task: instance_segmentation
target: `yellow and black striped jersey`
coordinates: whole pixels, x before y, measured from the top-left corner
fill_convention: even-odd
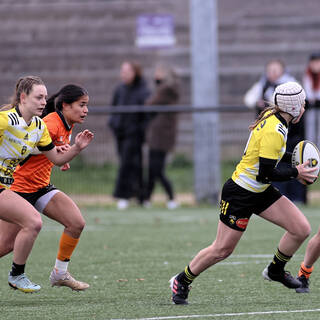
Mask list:
[[[247,190],[254,192],[263,192],[270,185],[256,180],[259,172],[259,157],[275,160],[279,163],[286,150],[286,145],[288,129],[285,120],[280,115],[276,114],[264,120],[253,130],[251,132],[245,148],[244,154],[240,162],[233,173],[232,178],[235,183]]]
[[[13,172],[20,161],[24,159],[37,147],[38,147],[40,151],[51,150],[54,146],[46,126],[41,118],[34,116],[28,126],[17,107],[12,109],[0,112],[0,188],[9,188],[13,181]]]

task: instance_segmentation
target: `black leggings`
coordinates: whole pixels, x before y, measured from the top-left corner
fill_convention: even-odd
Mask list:
[[[148,177],[147,190],[146,199],[150,199],[155,185],[156,180],[159,180],[163,187],[170,201],[174,199],[172,184],[165,175],[165,167],[166,151],[154,150],[151,149],[149,152],[149,162]]]
[[[135,197],[142,203],[143,199],[143,182],[142,159],[142,138],[133,136],[131,137],[127,137],[121,138],[117,137],[117,143],[119,159],[120,160],[116,183],[115,188],[113,195],[117,198],[128,199]]]

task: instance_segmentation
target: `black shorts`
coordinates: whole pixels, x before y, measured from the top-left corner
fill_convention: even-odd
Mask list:
[[[26,200],[31,204],[34,206],[38,199],[51,191],[56,190],[56,188],[54,185],[50,184],[43,188],[42,188],[35,192],[31,193],[27,193],[19,192],[15,191],[15,192]]]
[[[240,231],[245,231],[250,218],[253,213],[258,215],[269,207],[283,195],[279,191],[271,185],[264,191],[259,193],[251,192],[239,186],[232,179],[228,179],[224,185],[222,191],[220,205],[220,220],[225,224],[231,228]]]

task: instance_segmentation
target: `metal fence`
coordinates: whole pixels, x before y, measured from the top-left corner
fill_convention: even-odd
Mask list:
[[[92,163],[99,165],[106,163],[117,163],[117,157],[112,134],[107,124],[109,116],[114,113],[155,112],[174,112],[178,113],[178,125],[177,140],[173,155],[177,154],[185,156],[189,160],[193,161],[194,130],[195,130],[192,119],[192,114],[196,113],[209,114],[213,112],[218,113],[220,118],[219,135],[221,154],[221,160],[231,160],[238,159],[242,152],[249,134],[248,127],[255,117],[255,113],[244,106],[231,106],[209,107],[197,108],[177,105],[175,106],[154,106],[150,107],[138,106],[114,107],[91,107],[89,115],[84,124],[75,126],[73,137],[77,132],[87,128],[93,131],[95,135],[94,141],[88,149],[84,151],[82,156],[85,162]]]
[[[81,160],[81,166],[72,164],[70,170],[73,174],[62,174],[55,172],[53,180],[59,188],[73,194],[86,193],[111,194],[110,186],[106,187],[103,181],[110,183],[115,177],[115,173],[102,179],[102,175],[107,174],[100,168],[110,165],[116,170],[118,162],[114,138],[107,124],[110,115],[114,113],[155,112],[178,112],[178,123],[176,147],[167,159],[169,163],[177,158],[189,161],[192,171],[196,168],[194,160],[199,161],[202,155],[194,155],[195,138],[206,144],[205,148],[214,148],[214,143],[219,143],[220,161],[205,159],[208,163],[197,172],[188,172],[187,174],[192,176],[189,183],[194,185],[189,186],[189,190],[193,190],[193,194],[197,199],[204,198],[209,198],[208,200],[215,201],[221,186],[222,181],[208,180],[209,171],[214,167],[215,170],[222,170],[222,165],[229,161],[239,160],[243,152],[249,133],[248,126],[254,119],[255,115],[253,111],[241,106],[228,106],[195,108],[187,106],[127,106],[125,107],[91,107],[89,115],[84,124],[75,126],[73,136],[78,132],[86,128],[94,132],[95,137],[91,145],[78,156]],[[194,115],[207,117],[211,113],[219,113],[218,137],[214,136],[201,139],[201,137],[213,131],[203,126],[197,127]],[[82,183],[86,185],[86,189],[78,187]],[[203,121],[205,125],[210,126],[211,122]],[[197,185],[201,187],[201,192],[196,190]],[[100,187],[95,184],[101,183]]]

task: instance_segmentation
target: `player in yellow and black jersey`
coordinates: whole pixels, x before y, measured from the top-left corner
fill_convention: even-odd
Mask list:
[[[56,188],[54,185],[50,184],[52,169],[54,165],[43,153],[38,154],[33,154],[29,156],[17,166],[13,175],[14,181],[9,188],[17,193],[35,207],[39,212],[43,214],[64,226],[64,229],[60,238],[58,252],[55,264],[50,276],[50,281],[52,286],[65,286],[77,291],[81,291],[88,288],[89,284],[75,279],[68,271],[68,266],[72,255],[79,241],[85,225],[85,221],[80,210],[70,197]],[[71,84],[67,84],[49,98],[46,104],[43,115],[43,120],[47,127],[53,143],[58,147],[68,148],[71,138],[73,128],[76,123],[83,123],[88,113],[88,106],[89,98],[87,90],[79,85]],[[10,224],[3,221],[0,225],[0,233],[6,241],[7,249],[3,252],[0,245],[0,257],[6,254],[10,253],[9,248],[13,249],[15,240],[20,230],[19,225]],[[64,171],[67,170],[70,166],[67,164],[60,168]]]
[[[171,278],[170,285],[172,292],[172,299],[175,304],[187,304],[190,283],[202,272],[211,266],[225,259],[232,253],[246,228],[250,218],[253,213],[287,230],[280,241],[272,262],[263,272],[263,278],[270,280],[277,281],[289,288],[297,288],[301,286],[301,282],[293,277],[290,273],[284,270],[285,265],[310,233],[310,225],[301,211],[287,198],[271,185],[271,181],[283,181],[298,178],[311,182],[315,177],[313,173],[316,169],[307,168],[307,163],[299,165],[294,168],[277,169],[277,164],[281,161],[291,161],[291,154],[286,153],[286,144],[289,122],[298,123],[304,112],[305,93],[302,87],[297,82],[288,82],[277,87],[274,93],[274,105],[266,109],[250,127],[251,132],[241,160],[231,178],[223,186],[220,205],[220,219],[215,241],[208,247],[200,251],[184,270],[179,274]]]
[[[41,151],[56,165],[62,165],[68,162],[90,143],[94,135],[87,129],[76,136],[75,144],[66,152],[59,152],[52,142],[47,128],[43,120],[39,117],[42,113],[46,104],[47,91],[43,82],[39,77],[29,76],[20,79],[16,85],[15,91],[11,105],[6,107],[4,111],[0,111],[0,228],[5,231],[5,226],[16,225],[20,227],[18,234],[14,234],[15,241],[11,241],[11,234],[6,232],[0,232],[0,251],[3,255],[13,250],[13,259],[12,268],[8,278],[9,285],[13,288],[25,292],[32,292],[40,290],[40,286],[31,282],[24,273],[26,261],[29,255],[35,240],[41,228],[42,223],[40,214],[36,211],[32,205],[17,194],[9,189],[10,186],[13,182],[13,173],[18,163],[27,157],[36,147]]]

